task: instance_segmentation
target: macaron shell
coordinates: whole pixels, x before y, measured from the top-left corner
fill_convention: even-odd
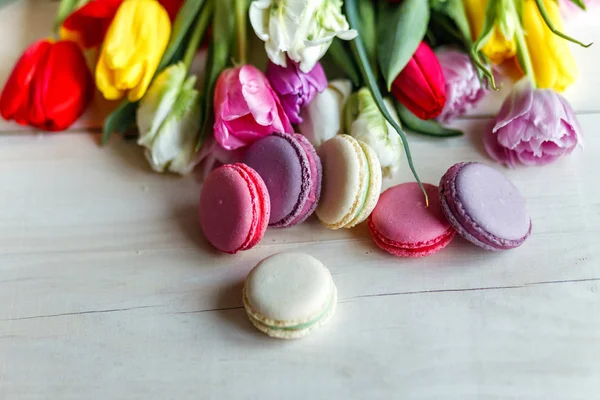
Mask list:
[[[362,195],[367,186],[366,177],[363,172],[368,169],[367,160],[364,152],[357,140],[347,135],[338,135],[321,145],[318,152],[323,166],[323,179],[321,197],[315,213],[323,224],[332,229],[340,229],[352,221],[358,212],[361,205]]]
[[[289,225],[290,226],[304,222],[315,210],[318,204],[320,198],[322,181],[322,166],[321,161],[315,149],[312,145],[303,135],[295,134],[294,136],[305,151],[307,157],[309,162],[310,172],[310,183],[309,194],[304,205],[298,215]]]
[[[248,149],[244,157],[244,163],[257,171],[264,181],[269,192],[271,207],[270,225],[279,225],[285,222],[295,210],[300,197],[308,197],[307,187],[303,187],[303,176],[309,173],[308,161],[303,150],[288,137],[291,135],[272,134],[252,144]]]
[[[247,250],[258,244],[262,239],[268,227],[271,206],[267,188],[264,182],[256,171],[244,164],[239,163],[235,165],[240,169],[246,172],[248,179],[254,184],[249,186],[254,197],[252,198],[255,200],[253,204],[257,222],[253,230],[250,231],[247,242],[242,245],[241,250]]]
[[[369,170],[368,189],[367,196],[358,215],[349,223],[344,227],[349,228],[357,225],[367,219],[377,205],[380,196],[382,185],[382,172],[380,163],[377,155],[371,147],[362,141],[358,140],[361,147],[365,154],[367,161]]]
[[[257,319],[256,319],[250,314],[248,314],[250,321],[257,329],[271,337],[281,339],[300,339],[305,337],[313,331],[327,324],[332,318],[335,313],[337,305],[337,290],[335,286],[333,286],[332,303],[326,314],[314,324],[308,327],[301,329],[288,330],[274,329],[266,325]]]
[[[392,254],[403,257],[422,257],[436,253],[448,245],[455,235],[455,231],[447,220],[442,211],[437,187],[428,183],[423,184],[429,199],[429,206],[426,205],[425,198],[418,183],[410,182],[391,187],[383,193],[369,220],[369,230],[374,240],[379,247]]]
[[[205,180],[200,197],[199,216],[201,227],[205,237],[216,248],[227,253],[233,253],[250,248],[259,241],[265,231],[269,213],[268,198],[266,188],[258,175],[245,166],[237,164],[223,166],[213,171]]]
[[[460,235],[474,244],[487,250],[495,251],[511,249],[519,246],[530,236],[532,224],[526,210],[525,201],[515,186],[505,177],[494,169],[479,163],[459,163],[450,168],[441,180],[440,187],[440,195],[442,208],[447,218]]]
[[[331,275],[325,266],[318,260],[306,254],[300,253],[280,253],[261,261],[248,275],[245,286],[245,297],[248,303],[249,311],[253,317],[267,325],[281,327],[292,326],[308,322],[322,313],[324,309],[330,305],[333,285]]]

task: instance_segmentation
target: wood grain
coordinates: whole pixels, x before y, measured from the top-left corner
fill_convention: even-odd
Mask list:
[[[53,135],[26,134],[12,123],[0,122],[0,221],[0,399],[10,399],[481,399],[594,399],[600,392],[600,190],[598,184],[600,137],[594,133],[600,122],[600,104],[595,70],[600,49],[594,46],[587,52],[576,51],[583,77],[568,95],[577,109],[586,139],[586,149],[545,168],[503,169],[525,196],[534,222],[533,236],[522,248],[500,254],[484,252],[457,238],[446,251],[426,259],[402,260],[380,252],[372,242],[364,224],[353,230],[328,231],[313,218],[301,226],[282,230],[271,229],[257,248],[235,257],[216,253],[203,239],[196,220],[200,184],[194,176],[182,178],[152,174],[136,142],[115,140],[106,148],[98,147],[98,134],[83,134],[98,128],[102,113],[94,109],[69,133]],[[286,342],[269,339],[252,328],[241,306],[241,285],[248,270],[265,256],[288,250],[307,252],[322,260],[331,270],[340,294],[338,313],[331,324],[302,341]],[[458,161],[488,161],[481,144],[481,135],[503,95],[502,91],[457,126],[468,131],[467,137],[442,140],[410,135],[416,165],[424,181],[436,184],[449,166]],[[43,0],[18,1],[0,11],[0,29],[23,33],[21,39],[0,45],[0,83],[4,82],[13,63],[27,44],[50,29],[49,17],[57,4]],[[595,15],[571,21],[570,28],[580,39],[595,40],[600,34]],[[385,186],[412,179],[407,168]]]

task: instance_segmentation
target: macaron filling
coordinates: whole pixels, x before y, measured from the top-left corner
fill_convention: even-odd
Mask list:
[[[332,290],[326,307],[317,316],[313,318],[308,321],[293,325],[287,326],[281,323],[275,325],[266,323],[257,318],[253,314],[249,314],[249,316],[252,320],[255,323],[265,327],[271,330],[282,331],[294,331],[308,329],[312,327],[318,323],[324,318],[328,315],[334,306],[335,302],[335,295],[334,297],[335,290],[332,284]],[[250,304],[246,296],[245,301],[248,304]]]
[[[441,236],[429,241],[416,243],[394,241],[386,238],[378,231],[370,219],[369,223],[369,227],[376,243],[381,248],[386,248],[389,250],[398,250],[407,253],[414,253],[415,255],[422,254],[430,254],[438,251],[440,246],[440,245],[448,243],[454,238],[456,232],[453,228],[449,228],[448,231]]]
[[[370,183],[371,175],[370,166],[366,155],[363,149],[361,147],[361,156],[364,162],[362,167],[363,175],[365,178],[364,185],[364,189],[362,192],[362,196],[360,201],[359,206],[351,221],[350,221],[348,225],[352,225],[356,219],[360,217],[361,214],[365,207],[368,198],[370,194]]]

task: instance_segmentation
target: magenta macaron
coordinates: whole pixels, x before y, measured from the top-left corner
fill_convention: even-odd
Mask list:
[[[504,175],[492,168],[480,163],[464,162],[452,166],[443,177],[440,184],[440,198],[444,214],[459,234],[472,243],[487,250],[496,251],[511,249],[519,246],[529,237],[532,227],[532,223],[527,211],[525,201],[519,191]]]
[[[252,248],[261,240],[267,228],[270,212],[270,202],[267,189],[261,177],[252,168],[240,163],[222,166],[212,171],[205,181],[201,192],[199,208],[199,218],[202,231],[207,240],[219,250],[231,254]]]
[[[445,217],[441,209],[437,187],[429,184],[423,184],[429,199],[429,206],[426,206],[425,198],[419,184],[411,182],[398,185],[388,189],[382,193],[376,206],[369,219],[369,230],[374,241],[382,249],[398,257],[409,257],[414,258],[428,256],[438,252],[447,246],[455,236],[455,231]]]
[[[274,133],[253,143],[246,151],[243,161],[260,175],[264,181],[268,190],[271,203],[271,212],[269,225],[276,227],[288,227],[302,222],[313,213],[317,205],[321,191],[322,169],[321,162],[314,148],[304,136],[298,134]]]

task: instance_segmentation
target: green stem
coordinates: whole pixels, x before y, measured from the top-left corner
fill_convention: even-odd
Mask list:
[[[363,43],[360,35],[351,42],[354,54],[358,61],[357,63],[364,81],[366,82],[377,105],[379,110],[385,118],[395,129],[401,138],[409,166],[425,197],[426,206],[430,205],[427,193],[418,175],[414,166],[407,138],[403,130],[390,114],[385,105],[374,74],[371,68],[365,47]],[[355,29],[359,29],[358,17],[356,0],[345,0],[346,15],[351,28]]]
[[[533,68],[531,59],[529,53],[523,30],[519,28],[516,31],[514,36],[516,41],[517,51],[517,57],[520,65],[523,71],[526,76],[530,81],[534,88],[538,86],[537,85]]]
[[[188,72],[189,70],[201,41],[204,36],[212,17],[212,12],[213,2],[210,1],[205,4],[203,9],[199,13],[195,26],[189,41],[183,58],[183,62]]]
[[[247,24],[248,4],[247,0],[235,0],[234,3],[235,15],[237,54],[237,61],[242,65],[247,64]]]
[[[58,37],[60,28],[65,19],[73,12],[75,8],[77,8],[79,4],[79,0],[61,0],[55,19],[54,26],[54,34]]]
[[[594,43],[585,44],[567,35],[556,29],[552,20],[545,7],[544,0],[535,0],[538,9],[543,19],[548,28],[556,35],[564,39],[579,45],[586,48],[590,47]]]

